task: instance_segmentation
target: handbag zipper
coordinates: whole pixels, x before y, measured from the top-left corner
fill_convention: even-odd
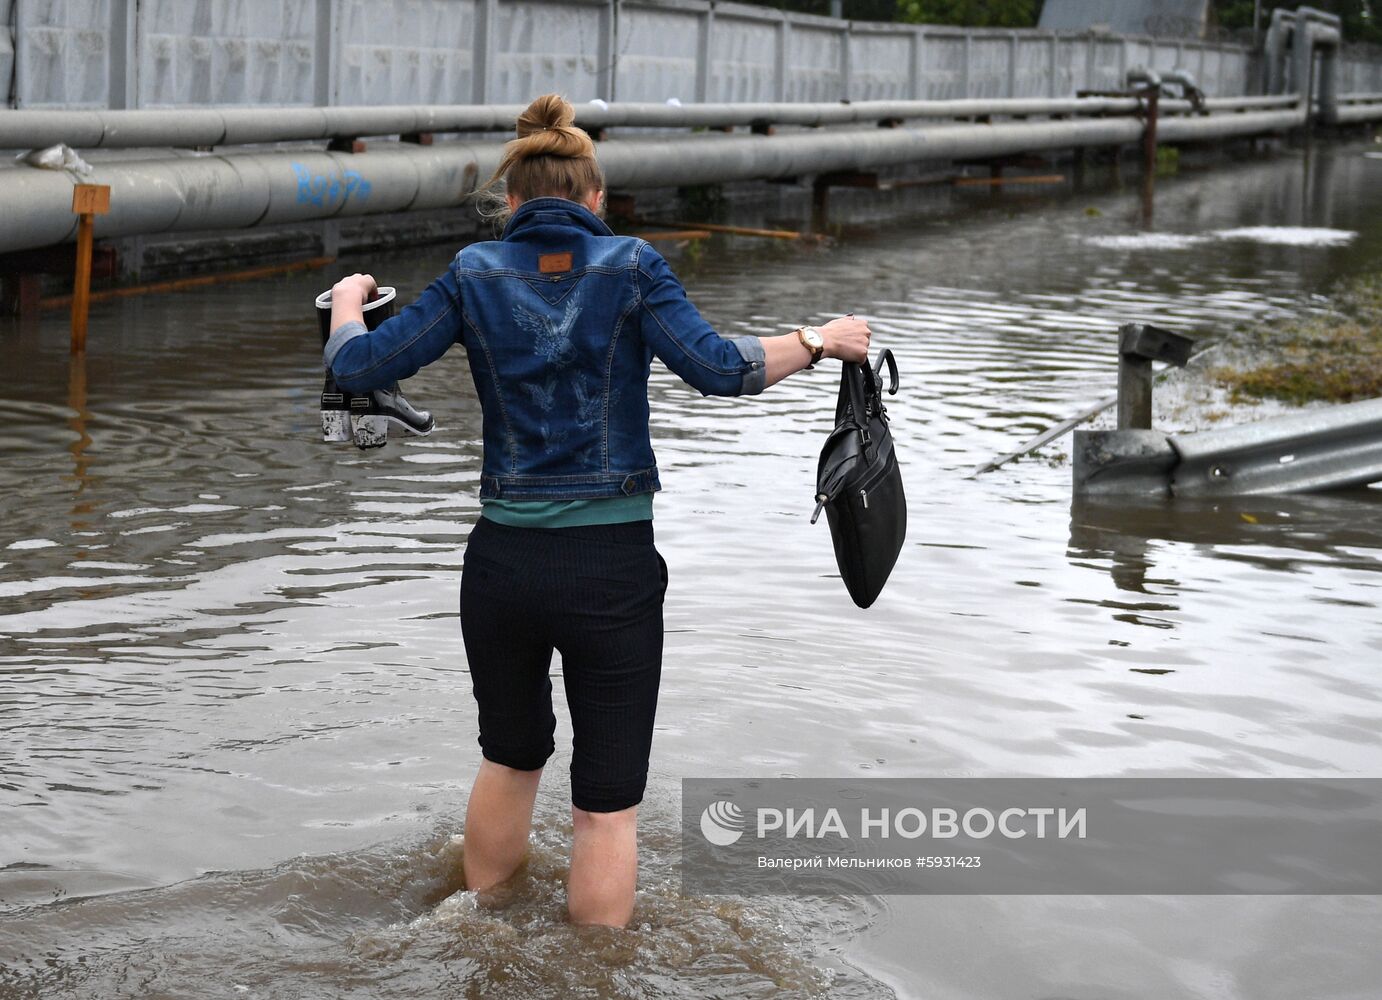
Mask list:
[[[867,484],[858,488],[863,506],[867,509],[869,505],[867,490],[881,480],[888,473],[888,464],[885,459],[883,468],[872,476]],[[809,523],[815,524],[823,508],[832,498],[827,494],[821,493],[816,496],[817,504]]]
[[[861,493],[863,493],[874,486],[886,476],[889,470],[889,460],[885,459],[881,468],[872,475],[866,483],[862,484],[859,488]]]

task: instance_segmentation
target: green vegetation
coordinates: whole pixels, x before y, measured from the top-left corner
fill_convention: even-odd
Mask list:
[[[1297,405],[1312,401],[1346,402],[1382,396],[1382,273],[1345,282],[1336,291],[1332,308],[1320,314],[1299,320],[1267,333],[1265,340],[1253,342],[1252,350],[1267,350],[1276,360],[1248,369],[1218,367],[1210,373],[1221,384],[1229,388],[1234,403],[1257,398],[1275,398]]]
[[[1369,42],[1382,44],[1382,24],[1378,24],[1381,12],[1374,9],[1378,7],[1376,0],[1316,0],[1308,6],[1339,15],[1342,21],[1344,37],[1350,41]],[[1231,29],[1252,28],[1254,13],[1254,0],[1213,0],[1212,6],[1213,16],[1221,27]],[[1270,2],[1261,3],[1261,27],[1264,31],[1270,20],[1272,10],[1281,6],[1294,11],[1301,4],[1294,2]]]
[[[1035,27],[1039,21],[1043,0],[842,0],[843,16],[856,21],[893,21],[983,27]],[[1341,16],[1346,40],[1382,44],[1382,3],[1377,0],[1315,0],[1309,5]],[[1211,0],[1210,25],[1232,32],[1247,31],[1253,26],[1254,0]],[[764,0],[762,5],[804,13],[831,15],[831,0]],[[1283,2],[1262,1],[1260,27],[1265,30],[1273,8],[1283,7],[1293,10],[1300,5],[1299,0]]]
[[[1041,4],[1038,0],[897,0],[897,20],[912,23],[946,24],[980,27],[1030,27],[1036,25],[1039,17]]]
[[[1172,176],[1178,173],[1179,167],[1179,148],[1172,146],[1157,146],[1156,151],[1156,157],[1155,172],[1158,177]]]

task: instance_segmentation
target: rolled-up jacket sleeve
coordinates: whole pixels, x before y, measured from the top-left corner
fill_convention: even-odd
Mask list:
[[[707,323],[687,297],[683,287],[663,257],[645,243],[640,249],[637,273],[641,303],[639,314],[641,334],[653,352],[668,368],[704,395],[732,396],[758,394],[765,388],[766,374],[765,353],[760,339],[755,336],[726,337],[719,334]]]
[[[361,393],[389,386],[416,373],[421,368],[440,358],[459,339],[462,327],[459,286],[449,268],[446,273],[432,282],[418,299],[370,332],[358,321],[347,322],[333,331],[324,348],[323,361],[343,391]]]

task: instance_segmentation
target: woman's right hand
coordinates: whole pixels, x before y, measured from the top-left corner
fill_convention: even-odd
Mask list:
[[[824,341],[824,356],[865,365],[868,361],[870,338],[871,334],[867,322],[855,318],[851,315],[833,320],[826,324],[817,328],[821,334]]]
[[[339,280],[333,287],[333,303],[339,300],[344,304],[357,304],[362,305],[374,299],[377,293],[377,283],[372,275],[361,273],[355,273]]]

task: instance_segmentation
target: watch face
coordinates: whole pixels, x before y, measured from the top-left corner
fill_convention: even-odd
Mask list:
[[[813,347],[819,348],[823,346],[823,338],[819,331],[811,326],[803,329],[805,340]]]

